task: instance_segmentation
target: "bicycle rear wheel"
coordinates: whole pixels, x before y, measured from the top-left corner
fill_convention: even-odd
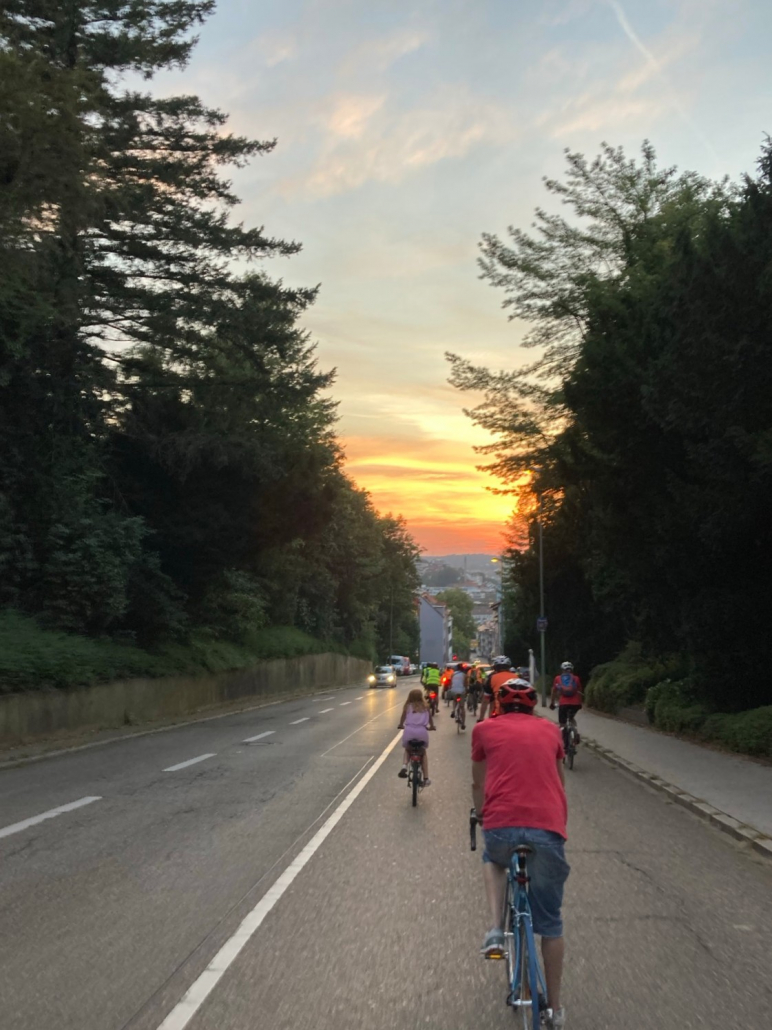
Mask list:
[[[420,782],[422,774],[420,768],[414,768],[412,779],[412,806],[417,807],[418,792],[420,787]]]

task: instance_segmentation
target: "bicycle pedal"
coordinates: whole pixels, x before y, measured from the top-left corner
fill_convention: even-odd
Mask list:
[[[499,952],[487,953],[483,956],[487,960],[502,960],[506,957],[503,951]]]

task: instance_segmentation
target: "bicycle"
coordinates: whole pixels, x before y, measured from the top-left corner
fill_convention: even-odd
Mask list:
[[[407,783],[409,788],[412,792],[412,807],[416,807],[418,798],[419,791],[423,789],[424,785],[424,780],[422,764],[425,752],[425,744],[420,740],[411,740],[407,742],[408,758],[409,758]]]
[[[473,689],[467,694],[467,709],[476,717],[479,701],[479,696],[478,691]]]
[[[524,1030],[548,1030],[552,1025],[552,1014],[547,1004],[546,983],[537,952],[529,897],[527,860],[533,849],[525,844],[517,847],[511,859],[507,875],[504,928],[505,946],[503,954],[490,957],[506,959],[508,990],[506,1002],[513,1010],[516,1017],[520,1016]],[[476,850],[476,828],[481,822],[474,808],[470,811],[470,844],[472,852]]]
[[[438,700],[436,691],[430,691],[426,696],[427,701],[431,715],[434,716],[438,714]]]
[[[577,749],[577,741],[578,731],[573,716],[571,716],[563,727],[564,763],[571,770],[573,769],[574,761]]]
[[[465,718],[464,703],[461,696],[457,694],[455,697],[453,710],[451,714],[457,725],[457,733],[459,733],[463,730],[465,730]]]

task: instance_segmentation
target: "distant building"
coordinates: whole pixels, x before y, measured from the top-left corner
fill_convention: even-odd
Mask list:
[[[420,662],[435,662],[440,665],[448,661],[452,654],[452,616],[448,607],[439,602],[430,593],[423,593],[420,598],[419,615],[420,639]]]

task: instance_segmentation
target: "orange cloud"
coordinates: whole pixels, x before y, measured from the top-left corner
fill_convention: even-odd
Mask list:
[[[347,456],[346,470],[358,484],[369,491],[379,511],[403,514],[413,537],[430,553],[499,552],[504,544],[502,533],[515,505],[513,496],[493,494],[488,488],[495,485],[490,476],[476,469],[475,464],[479,460],[470,447],[455,441],[425,437],[419,433],[412,436],[353,436],[343,440]]]

